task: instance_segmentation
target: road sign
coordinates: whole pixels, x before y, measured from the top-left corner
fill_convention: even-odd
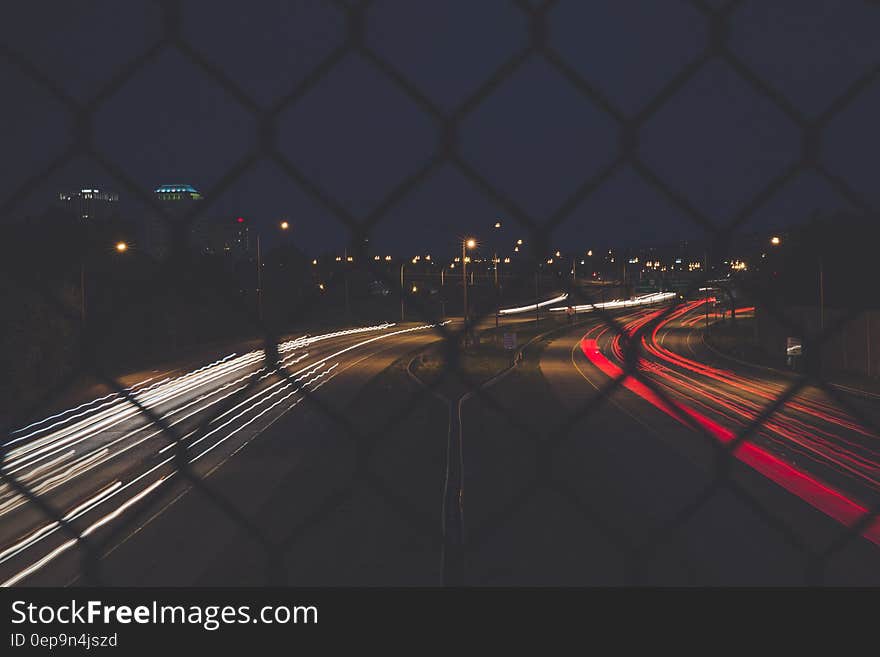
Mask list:
[[[516,349],[517,343],[517,337],[516,333],[504,333],[503,338],[503,345],[505,350],[511,350]]]

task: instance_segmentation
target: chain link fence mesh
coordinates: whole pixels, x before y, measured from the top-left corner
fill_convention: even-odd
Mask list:
[[[869,214],[876,208],[842,177],[823,165],[819,145],[827,124],[877,81],[880,65],[870,67],[819,115],[811,119],[727,46],[730,23],[743,2],[710,3],[704,0],[691,1],[710,28],[706,47],[667,81],[638,113],[627,113],[566,60],[554,46],[547,25],[557,2],[512,2],[529,24],[530,40],[498,66],[471,95],[451,110],[438,105],[398,67],[370,46],[364,32],[373,2],[332,2],[346,21],[346,38],[303,79],[275,102],[263,104],[188,41],[181,26],[181,1],[161,0],[163,36],[124,64],[89,100],[76,99],[21,52],[0,42],[0,57],[50,94],[69,111],[72,128],[70,145],[0,202],[0,215],[6,216],[54,174],[84,155],[99,165],[124,191],[164,220],[172,236],[170,257],[155,264],[155,277],[145,294],[181,280],[198,292],[216,295],[262,339],[264,367],[297,389],[353,446],[356,466],[352,482],[322,500],[312,512],[278,536],[268,536],[228,494],[194,472],[184,435],[139,400],[138,395],[108,372],[98,352],[113,327],[90,326],[83,337],[78,366],[10,421],[5,435],[49,406],[81,376],[90,375],[137,409],[174,448],[176,470],[180,477],[259,544],[265,560],[265,581],[271,584],[289,583],[283,562],[290,547],[355,495],[355,482],[366,485],[416,533],[440,547],[445,540],[434,509],[415,508],[370,468],[370,456],[385,434],[434,393],[439,383],[421,389],[369,433],[343,411],[300,385],[279,356],[279,337],[272,326],[230,290],[234,285],[201,275],[188,258],[191,227],[219,197],[262,161],[274,163],[290,181],[339,222],[349,234],[350,254],[397,299],[406,293],[380,262],[374,262],[365,249],[370,236],[396,206],[442,166],[450,165],[526,231],[535,254],[549,253],[552,232],[567,221],[578,205],[596,193],[613,175],[627,165],[703,232],[717,254],[727,254],[732,239],[768,199],[806,170],[816,174],[852,206]],[[536,472],[503,508],[497,508],[481,526],[470,527],[464,553],[475,550],[543,490],[553,490],[569,502],[587,522],[599,527],[633,567],[630,583],[640,582],[640,566],[721,491],[728,491],[778,531],[808,562],[803,581],[821,584],[828,561],[854,541],[874,521],[880,508],[873,506],[826,546],[809,545],[781,518],[776,516],[730,473],[735,450],[753,439],[765,423],[808,385],[816,386],[840,407],[879,436],[880,429],[811,366],[730,442],[723,445],[688,415],[677,418],[703,437],[715,456],[714,475],[675,515],[640,542],[633,542],[625,529],[610,523],[549,466],[558,448],[579,438],[577,423],[592,414],[630,379],[638,381],[671,408],[677,408],[664,389],[638,366],[643,353],[642,336],[682,307],[684,300],[667,307],[658,318],[630,334],[611,311],[596,310],[603,323],[622,339],[625,366],[621,376],[610,380],[586,404],[543,433],[516,422],[517,411],[486,391],[461,365],[462,336],[495,312],[474,316],[460,329],[445,324],[434,306],[408,297],[409,310],[434,329],[447,351],[447,375],[455,378],[503,422],[534,441]],[[251,113],[258,127],[255,142],[182,218],[169,216],[167,209],[95,144],[94,123],[98,109],[166,51],[176,51],[222,89],[229,99]],[[802,137],[800,158],[764,184],[728,223],[718,223],[647,164],[640,153],[640,128],[687,86],[702,68],[712,61],[723,61],[759,95],[777,107]],[[278,118],[321,84],[348,55],[356,55],[407,96],[434,124],[438,140],[434,156],[407,174],[365,217],[358,217],[295,164],[278,146]],[[613,160],[585,180],[546,217],[533,216],[462,155],[458,138],[461,123],[525,65],[537,58],[550,65],[573,89],[617,124],[618,150]],[[100,556],[124,534],[155,512],[163,491],[152,492],[99,536],[85,536],[64,512],[5,469],[1,479],[62,530],[81,554],[83,582],[106,585]],[[806,335],[805,351],[816,352],[861,310],[854,308],[816,335],[788,317],[764,291],[745,278],[736,282],[793,335]],[[6,279],[44,300],[57,314],[76,324],[78,309],[33,275],[4,268]],[[258,372],[198,424],[195,439],[209,431],[209,425],[253,393],[260,380]],[[292,314],[307,318],[321,304],[322,294],[314,290],[302,297]],[[480,582],[480,573],[444,573],[444,581],[456,583]],[[585,304],[597,302],[580,287],[566,285],[571,300]],[[710,285],[708,271],[683,297]],[[145,302],[144,295],[131,298],[122,312]],[[346,284],[338,277],[326,282],[331,289]],[[533,274],[528,272],[519,283],[526,284]]]

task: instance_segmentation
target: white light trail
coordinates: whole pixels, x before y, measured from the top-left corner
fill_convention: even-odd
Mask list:
[[[612,309],[633,307],[658,303],[671,300],[679,296],[674,292],[667,292],[663,293],[652,293],[625,300],[616,300],[591,304],[571,306],[575,312],[580,313],[588,312],[598,309]],[[550,309],[550,312],[562,312],[567,311],[569,307],[555,307]]]
[[[538,309],[563,301],[569,297],[568,293],[564,293],[564,294],[548,300],[534,304],[524,306],[502,309],[498,310],[498,315],[508,315],[519,314],[528,312],[532,312]]]
[[[351,351],[380,340],[407,333],[433,328],[439,324],[426,324],[381,334],[355,343],[309,364],[291,375],[293,379],[283,379],[254,395],[244,402],[256,400],[251,406],[235,416],[237,420],[289,388],[295,388],[189,460],[194,462],[277,407],[308,386],[323,378],[314,388],[318,388],[334,377],[331,372],[339,366],[338,362],[325,368],[327,362]],[[256,350],[238,357],[233,354],[226,358],[172,380],[163,380],[150,387],[157,397],[149,400],[155,406],[157,398],[164,401],[201,386],[201,374],[213,380],[219,377],[213,370],[222,368],[225,376],[262,359],[263,350]],[[29,475],[42,474],[74,454],[67,444],[71,436],[90,428],[88,435],[95,435],[95,424],[99,427],[98,431],[107,431],[103,424],[112,409],[99,411],[103,419],[98,422],[75,423],[76,429],[69,427],[59,432],[62,436],[60,447],[52,437],[56,434],[50,434],[34,442],[40,443],[36,448],[29,444],[30,450],[26,450],[19,458],[26,456],[35,449],[40,450],[52,447],[50,456],[66,448],[67,452],[54,460],[36,467]],[[64,516],[65,521],[72,521],[103,505],[174,460],[173,455],[158,462],[126,483],[115,481],[87,501],[79,503]],[[40,486],[57,485],[59,477],[63,478],[73,470],[73,474],[81,474],[80,470],[85,467],[90,469],[128,449],[131,445],[115,452],[109,452],[108,447],[130,437],[145,427],[132,431],[91,453],[82,455],[61,474],[50,474],[50,478],[41,482]],[[58,522],[50,522],[0,552],[0,563],[4,563],[52,535],[62,527]],[[89,526],[81,535],[85,537],[120,515],[131,506],[170,479],[177,471],[172,471],[158,479]],[[322,340],[394,327],[394,323],[385,323],[375,326],[349,329],[312,337],[306,336],[280,344],[278,348],[280,354]],[[3,583],[2,586],[11,586],[44,566],[76,544],[76,539],[69,539]],[[106,400],[106,396],[24,427],[18,431],[26,430]],[[173,409],[165,415],[173,415],[216,394],[218,389],[206,393],[182,407]],[[233,386],[255,374],[250,373],[233,382],[225,384],[218,390]],[[215,400],[207,405],[192,411],[187,418],[220,401]],[[198,443],[231,422],[225,422],[210,433],[200,438]],[[306,357],[293,354],[281,362],[296,358],[295,363]],[[222,399],[247,386],[246,385],[223,395]],[[298,404],[304,399],[300,396],[290,407]],[[272,375],[272,371],[267,371],[260,380]],[[313,376],[301,384],[297,383],[308,376]],[[271,391],[280,384],[286,384],[278,390]],[[123,404],[136,409],[123,399]],[[144,436],[136,445],[148,438]],[[256,370],[257,374],[268,368]],[[160,430],[153,432],[150,436],[158,434]],[[63,424],[75,418],[68,418]],[[438,325],[447,325],[448,321]]]

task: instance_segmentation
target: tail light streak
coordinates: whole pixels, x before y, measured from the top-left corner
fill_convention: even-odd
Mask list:
[[[640,344],[649,359],[639,356],[638,367],[668,391],[668,402],[639,380],[627,376],[622,383],[624,387],[683,424],[693,423],[722,443],[729,443],[736,437],[733,431],[712,419],[710,415],[719,416],[726,422],[745,425],[758,417],[764,407],[749,396],[767,401],[774,399],[782,392],[783,386],[757,385],[733,372],[712,367],[666,349],[658,339],[658,332],[672,321],[681,317],[706,302],[701,300],[684,304],[658,321],[661,312],[639,313],[624,326],[629,337],[653,319],[657,321],[648,335],[642,336]],[[874,440],[878,437],[832,406],[811,400],[796,398],[788,401],[780,414],[775,414],[762,424],[761,435],[790,449],[806,455],[880,490],[880,453],[869,445],[863,445],[808,424],[806,418],[823,420]],[[814,474],[794,466],[755,443],[746,441],[739,444],[732,452],[737,458],[841,523],[850,527],[868,512],[865,504],[833,487]],[[601,352],[598,341],[607,330],[592,330],[581,339],[580,348],[588,360],[607,376],[617,379],[624,376],[624,371]],[[880,546],[880,519],[875,518],[862,534]],[[611,352],[616,359],[624,361],[620,335],[616,335],[610,342]],[[719,385],[730,387],[733,392],[724,391]]]

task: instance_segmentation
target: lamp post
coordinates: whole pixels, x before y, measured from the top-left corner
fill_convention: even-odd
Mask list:
[[[86,288],[86,264],[85,257],[81,257],[80,262],[80,270],[81,324],[81,330],[85,329],[87,314],[87,305],[86,301],[87,297]],[[129,248],[128,242],[123,241],[119,241],[114,244],[114,248],[117,253],[122,254],[127,252]]]
[[[496,250],[493,257],[494,273],[494,282],[496,297],[496,314],[495,318],[496,330],[499,326],[501,299],[499,279],[499,269],[501,262]]]
[[[462,267],[463,297],[463,317],[465,329],[465,335],[467,335],[468,327],[468,297],[467,290],[468,286],[467,273],[467,250],[476,248],[476,240],[473,238],[467,238],[462,241],[462,253],[461,257]]]
[[[709,324],[709,292],[708,277],[709,273],[708,264],[708,251],[704,255],[704,269],[706,277],[706,281],[705,285],[706,289],[706,308],[705,315],[706,329],[708,332]]]
[[[819,328],[820,332],[824,330],[824,272],[822,255],[820,254],[818,258],[818,279],[819,311]]]
[[[819,311],[818,315],[819,327],[820,331],[824,330],[824,265],[821,253],[818,256],[818,301]],[[782,241],[781,237],[777,236],[772,236],[770,239],[770,244],[777,247],[781,245]]]
[[[353,257],[348,255],[347,248],[345,246],[343,261],[344,281],[345,303],[345,310],[346,322],[350,322],[351,320],[350,292],[349,291],[349,263],[353,261]]]
[[[536,330],[538,329],[540,320],[540,308],[539,304],[540,298],[540,269],[542,265],[541,261],[537,261],[536,269],[535,274],[535,302],[536,310],[535,316],[536,326]]]
[[[257,277],[257,294],[258,316],[259,320],[262,322],[264,317],[263,312],[262,268],[261,239],[260,233],[257,231],[256,240],[256,255]]]
[[[85,257],[81,258],[80,279],[81,305],[81,327],[84,331],[86,322],[86,289],[85,285],[86,277]]]
[[[264,317],[263,310],[263,287],[262,280],[263,276],[262,272],[263,268],[262,257],[261,234],[259,230],[256,233],[256,257],[257,279],[257,294],[258,316],[259,320],[263,321]],[[282,220],[279,224],[280,230],[287,232],[290,228],[290,223],[286,220]],[[243,223],[240,217],[238,223]]]
[[[439,297],[440,297],[441,313],[441,319],[445,321],[445,265],[441,265],[440,276],[440,285],[441,287]]]
[[[493,253],[494,286],[495,290],[496,304],[495,326],[497,330],[499,327],[500,314],[499,314],[501,302],[500,296],[499,277],[499,273],[498,269],[500,263],[497,246],[499,239],[494,240],[496,247]],[[500,231],[502,228],[502,224],[500,221],[496,221],[493,226],[493,230]]]
[[[400,300],[401,322],[404,322],[405,312],[404,273],[404,269],[405,267],[404,262],[401,262],[400,267]]]

